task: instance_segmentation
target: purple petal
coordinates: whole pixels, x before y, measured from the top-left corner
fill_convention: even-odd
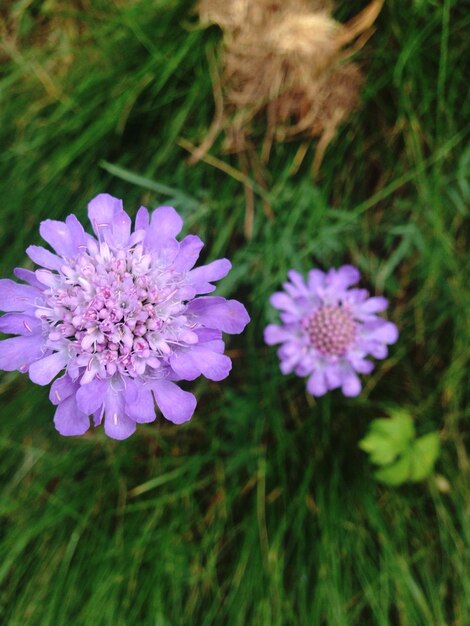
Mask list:
[[[127,213],[123,209],[114,215],[112,224],[113,232],[113,241],[114,245],[121,248],[125,247],[128,243],[131,231],[131,220]]]
[[[43,287],[46,286],[52,288],[56,288],[60,284],[60,280],[57,274],[46,269],[40,268],[35,271],[35,275],[37,279]]]
[[[32,363],[29,368],[29,376],[32,382],[43,386],[49,384],[65,366],[68,360],[66,356],[63,352],[56,352]]]
[[[109,384],[105,398],[105,415],[104,428],[106,435],[114,439],[121,440],[125,439],[132,435],[136,429],[136,422],[129,418],[125,413],[125,409],[124,394],[120,391],[115,391]]]
[[[73,243],[74,243],[75,253],[81,248],[85,248],[89,240],[93,238],[87,233],[85,231],[82,225],[74,214],[72,214],[66,217],[66,224],[69,230]]]
[[[19,279],[28,283],[32,286],[38,289],[42,292],[44,290],[44,286],[38,281],[36,277],[35,272],[24,268],[15,268],[12,273]]]
[[[273,345],[287,341],[292,338],[292,333],[284,328],[274,324],[270,324],[265,328],[264,333],[264,337],[265,343],[269,345]]]
[[[31,316],[19,313],[9,313],[0,317],[0,333],[30,336],[34,334],[40,334],[42,324],[40,320]]]
[[[223,354],[213,351],[205,346],[195,346],[189,351],[192,362],[195,364],[203,375],[210,380],[217,381],[223,380],[228,376],[232,366],[230,358]]]
[[[89,202],[88,207],[88,216],[94,231],[98,238],[105,241],[111,233],[111,228],[113,223],[114,215],[124,210],[122,200],[116,198],[108,194],[104,193],[98,195]]]
[[[328,389],[324,372],[318,369],[313,372],[313,374],[308,378],[307,385],[307,390],[311,395],[319,397],[325,394],[328,390]]]
[[[76,253],[76,247],[68,227],[64,222],[53,220],[46,220],[40,223],[40,233],[42,238],[62,257],[73,257]]]
[[[154,210],[151,216],[150,224],[145,241],[146,245],[158,252],[162,249],[179,234],[183,225],[183,221],[176,211],[173,207],[162,206]]]
[[[135,221],[135,230],[147,230],[149,226],[150,221],[148,209],[142,206],[138,209]]]
[[[369,300],[369,293],[367,289],[352,288],[347,290],[347,296],[343,298],[345,302],[351,303],[354,305],[358,305],[356,309],[360,311],[363,303]]]
[[[307,287],[303,278],[300,273],[294,270],[288,271],[288,276],[291,282],[294,286],[300,295],[308,296],[310,293]]]
[[[127,385],[124,393],[125,397],[125,407],[127,416],[138,423],[147,423],[152,422],[156,419],[155,402],[151,390],[147,387],[140,385],[135,384]],[[135,389],[131,389],[134,385]],[[136,392],[136,396],[134,395],[134,391]]]
[[[72,380],[66,373],[65,375],[57,379],[52,383],[49,394],[49,398],[52,404],[57,405],[63,402],[68,397],[76,392],[78,387],[77,383]]]
[[[62,436],[70,436],[83,435],[89,428],[90,423],[89,418],[78,409],[74,395],[71,395],[58,405],[54,418],[54,423],[57,430]]]
[[[328,390],[332,390],[336,389],[342,385],[342,377],[338,366],[331,365],[324,368],[324,373]]]
[[[206,265],[197,268],[190,271],[188,276],[191,283],[196,289],[196,293],[202,294],[214,291],[216,287],[211,284],[211,282],[216,281],[226,276],[229,272],[232,266],[229,260],[225,259],[218,259]]]
[[[181,379],[190,381],[195,379],[202,374],[201,373],[200,369],[193,360],[193,359],[188,356],[188,350],[177,351],[170,357],[170,366],[177,376]]]
[[[104,403],[109,384],[108,380],[99,380],[95,378],[90,382],[80,386],[76,394],[77,405],[79,409],[87,415],[91,415],[101,408]]]
[[[366,340],[372,340],[388,344],[392,344],[396,342],[398,338],[398,329],[394,323],[381,319],[377,319],[376,321],[364,324],[361,334]]]
[[[277,292],[272,294],[270,298],[270,302],[273,307],[277,309],[285,311],[298,315],[299,311],[298,307],[294,300],[289,296],[283,292]]]
[[[281,372],[285,375],[291,373],[297,366],[302,356],[302,352],[300,351],[297,343],[293,342],[289,342],[282,345],[278,351],[278,355],[281,360],[280,366]]]
[[[361,391],[361,383],[357,375],[351,370],[343,374],[342,387],[342,391],[345,396],[350,397],[354,397],[358,395]]]
[[[60,270],[65,261],[55,254],[49,251],[45,247],[32,245],[26,249],[26,253],[34,263],[45,268],[52,270]]]
[[[380,312],[386,310],[388,304],[388,300],[383,297],[369,297],[365,302],[361,304],[359,310],[363,313],[373,313]]]
[[[369,374],[373,371],[374,367],[374,363],[368,360],[358,357],[353,356],[349,356],[348,359],[354,370],[361,374]]]
[[[180,243],[179,251],[177,256],[173,263],[174,270],[182,273],[188,271],[194,266],[204,245],[199,237],[192,235],[187,235]]]
[[[27,371],[30,364],[43,356],[43,348],[44,340],[40,334],[26,337],[15,337],[0,341],[0,369],[7,371],[19,370],[23,372]]]
[[[196,299],[189,303],[187,311],[200,323],[207,327],[217,329],[230,334],[238,334],[242,332],[250,320],[250,318],[244,306],[239,302],[235,300],[226,300],[220,297],[202,297]]]
[[[164,417],[173,423],[180,424],[191,419],[196,406],[196,399],[193,394],[182,390],[174,383],[167,380],[157,380],[152,383],[152,386],[157,404]]]
[[[25,310],[35,305],[35,304],[42,295],[42,292],[38,289],[29,285],[20,284],[8,279],[0,279],[0,310],[11,312],[17,312]]]
[[[222,331],[215,329],[205,328],[201,328],[203,327],[194,329],[194,332],[197,334],[199,343],[203,343],[208,341],[221,340],[222,338]]]
[[[366,352],[375,358],[380,359],[385,359],[388,355],[388,349],[386,345],[380,342],[371,340],[361,343],[361,348],[365,348]]]
[[[351,265],[345,265],[336,270],[332,269],[327,273],[326,282],[327,286],[331,289],[336,289],[343,290],[358,282],[360,278],[360,273],[358,269]]]
[[[318,288],[324,287],[326,276],[324,272],[318,269],[314,269],[308,272],[308,277],[307,282],[309,290],[314,294]]]

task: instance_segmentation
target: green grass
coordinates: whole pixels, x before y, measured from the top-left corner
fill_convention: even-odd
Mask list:
[[[470,539],[468,441],[470,354],[469,309],[470,107],[468,77],[470,12],[457,0],[388,1],[361,59],[368,76],[360,109],[341,129],[328,150],[317,182],[309,177],[310,151],[298,175],[288,176],[298,145],[282,145],[273,150],[267,193],[275,219],[264,217],[262,193],[256,188],[254,235],[249,242],[243,236],[245,201],[243,186],[234,178],[203,162],[190,168],[178,140],[200,141],[212,120],[213,104],[207,57],[215,51],[220,33],[197,29],[190,1],[51,2],[12,2],[0,69],[0,224],[1,274],[9,277],[14,266],[27,264],[24,247],[39,242],[38,223],[46,217],[62,218],[72,211],[84,220],[87,200],[103,190],[121,197],[132,214],[140,204],[172,203],[184,215],[186,232],[198,233],[207,243],[205,258],[229,255],[235,267],[219,291],[245,301],[253,320],[243,337],[229,341],[235,364],[230,378],[222,383],[195,382],[199,403],[193,421],[181,427],[162,422],[142,427],[128,442],[111,442],[99,431],[79,439],[64,439],[54,432],[48,394],[17,373],[0,378],[2,425],[0,433],[0,623],[10,626],[210,626],[467,626],[470,612]],[[327,267],[345,262],[360,266],[366,287],[391,299],[390,314],[401,330],[401,339],[366,382],[363,394],[352,401],[335,392],[317,402],[305,394],[303,380],[280,375],[275,352],[262,344],[262,328],[275,317],[266,300],[291,268]],[[419,435],[438,428],[443,447],[436,476],[421,484],[392,489],[375,484],[366,456],[357,447],[371,420],[398,403],[414,414]],[[357,12],[365,2],[338,2],[338,16],[345,20]],[[237,159],[223,157],[228,164],[238,168]]]

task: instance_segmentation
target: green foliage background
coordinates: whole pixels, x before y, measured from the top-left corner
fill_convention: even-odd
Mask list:
[[[229,342],[235,365],[231,377],[221,384],[198,382],[195,386],[200,401],[194,420],[180,428],[161,422],[143,427],[127,442],[108,441],[100,431],[79,439],[64,439],[54,432],[48,393],[14,372],[0,377],[2,427],[0,433],[0,623],[10,626],[148,626],[222,626],[468,625],[470,608],[469,549],[468,381],[470,372],[469,284],[470,106],[468,87],[470,6],[459,0],[387,0],[374,36],[360,56],[368,77],[360,110],[344,125],[328,149],[318,181],[312,182],[307,161],[295,177],[288,176],[298,145],[277,146],[270,165],[269,196],[275,220],[266,220],[258,193],[253,240],[243,239],[245,200],[241,183],[205,162],[189,168],[178,138],[200,141],[212,120],[213,104],[207,57],[217,49],[218,29],[200,30],[186,0],[46,0],[13,1],[0,10],[3,34],[0,46],[0,270],[7,277],[15,265],[26,265],[25,246],[39,242],[38,223],[46,217],[61,218],[73,211],[84,221],[87,201],[102,190],[123,198],[132,215],[139,205],[173,204],[184,216],[186,232],[196,232],[207,242],[206,259],[229,255],[235,268],[219,291],[244,300],[253,320],[244,336]],[[346,399],[336,392],[316,402],[305,394],[303,380],[280,376],[275,352],[262,344],[262,327],[274,317],[266,297],[279,286],[288,268],[335,267],[347,261],[360,266],[366,287],[391,299],[390,314],[402,333],[388,360],[379,364],[358,399]],[[390,404],[402,406],[415,416],[418,435],[438,428],[443,446],[435,477],[426,482],[394,489],[377,485],[365,454],[357,446],[372,419],[385,414]],[[361,10],[365,1],[338,2],[337,16],[344,20]]]

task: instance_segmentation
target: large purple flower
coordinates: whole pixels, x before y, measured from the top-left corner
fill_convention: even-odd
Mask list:
[[[290,280],[283,284],[285,292],[279,292],[272,295],[271,304],[280,311],[282,325],[268,325],[265,330],[265,340],[269,345],[282,344],[278,351],[282,373],[287,374],[293,372],[300,376],[308,376],[307,389],[311,395],[320,396],[333,389],[341,388],[345,396],[357,396],[361,390],[361,383],[356,373],[369,374],[375,365],[365,358],[369,355],[381,360],[388,355],[387,344],[392,344],[398,339],[398,331],[394,324],[376,315],[387,308],[387,300],[382,297],[370,297],[366,289],[349,288],[358,282],[361,273],[353,266],[345,265],[337,269],[331,269],[326,273],[316,269],[311,270],[306,281],[293,269],[288,274]]]
[[[122,201],[106,194],[100,194],[88,204],[88,213],[96,238],[86,233],[74,214],[62,221],[45,220],[40,226],[41,235],[54,251],[31,245],[26,253],[41,268],[34,272],[16,268],[15,273],[26,285],[6,279],[0,281],[0,309],[9,312],[0,318],[0,332],[18,336],[0,342],[0,369],[28,372],[31,380],[40,385],[47,385],[64,369],[64,374],[52,383],[50,401],[57,406],[54,420],[57,430],[64,435],[80,435],[88,431],[91,415],[96,426],[103,421],[106,434],[114,439],[126,439],[136,430],[136,423],[156,420],[155,402],[166,419],[178,424],[190,419],[197,404],[194,395],[181,389],[174,381],[192,380],[201,375],[216,381],[224,379],[231,369],[231,361],[224,353],[223,333],[241,333],[249,320],[246,310],[238,301],[199,295],[212,292],[215,288],[211,283],[225,276],[231,268],[230,261],[223,259],[192,269],[204,244],[197,236],[189,235],[178,242],[176,238],[184,222],[172,207],[159,207],[150,215],[146,208],[140,207],[135,220],[135,231],[131,234],[131,220],[123,208]]]

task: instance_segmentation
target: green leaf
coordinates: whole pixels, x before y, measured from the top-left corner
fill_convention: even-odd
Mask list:
[[[405,482],[409,479],[412,465],[412,458],[410,453],[402,455],[400,459],[394,463],[377,471],[375,474],[376,479],[391,486],[398,486]]]
[[[432,472],[440,451],[440,442],[438,432],[431,432],[417,439],[414,443],[412,451],[413,459],[411,470],[410,479],[412,481],[419,481],[429,476]]]
[[[397,457],[408,449],[415,436],[415,431],[412,419],[408,412],[401,409],[394,410],[389,419],[376,419],[371,423],[368,435],[359,442],[360,448],[370,454],[370,458],[373,463],[380,465],[386,465],[394,461]]]
[[[359,442],[359,447],[370,455],[371,462],[378,465],[386,465],[394,461],[398,454],[393,440],[385,438],[384,436],[378,433],[371,432]]]

